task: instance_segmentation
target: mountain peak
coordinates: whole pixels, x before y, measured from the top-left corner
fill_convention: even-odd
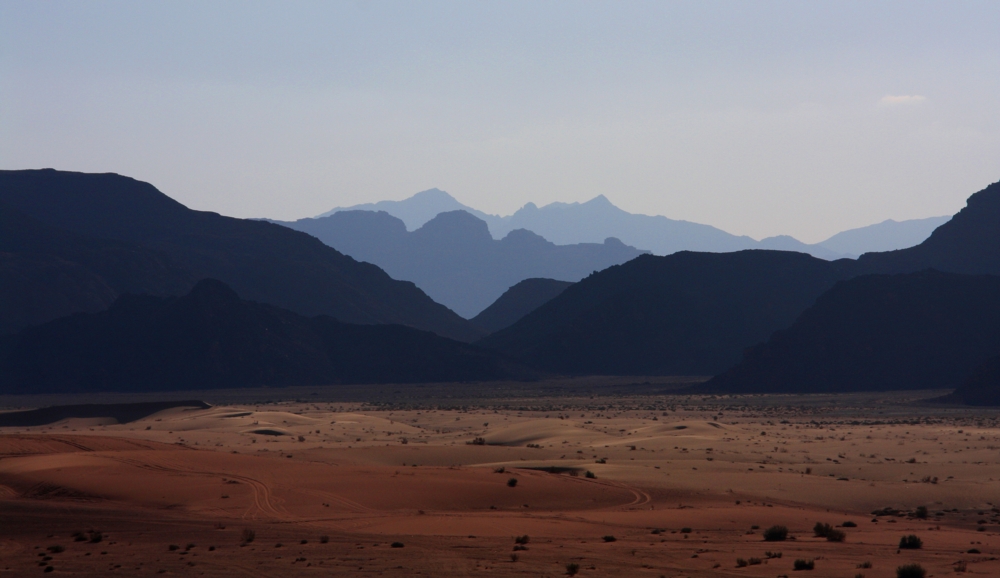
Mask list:
[[[457,201],[454,197],[445,191],[437,188],[431,188],[417,193],[411,196],[410,199],[430,200]]]

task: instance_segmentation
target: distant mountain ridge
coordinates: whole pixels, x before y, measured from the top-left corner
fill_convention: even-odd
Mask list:
[[[602,194],[588,201],[569,203],[556,202],[539,207],[533,203],[528,203],[512,215],[502,216],[488,214],[463,204],[441,189],[428,189],[401,201],[383,201],[333,209],[317,217],[325,217],[341,211],[357,210],[384,211],[402,220],[410,231],[416,230],[441,212],[464,210],[486,222],[493,237],[500,240],[512,230],[527,229],[557,244],[594,243],[610,237],[657,255],[666,255],[683,250],[714,252],[726,252],[750,249],[788,250],[807,253],[823,259],[854,258],[866,252],[895,250],[915,245],[926,239],[937,226],[947,221],[950,217],[936,217],[899,222],[891,220],[839,233],[820,243],[808,244],[786,235],[771,237],[758,241],[746,236],[736,236],[711,226],[663,217],[629,213],[615,206]]]
[[[468,342],[485,333],[429,297],[411,283],[394,280],[373,264],[361,263],[323,244],[312,236],[269,223],[221,216],[215,213],[191,210],[144,182],[114,174],[89,174],[48,170],[0,171],[0,253],[0,278],[6,281],[0,292],[10,299],[0,301],[0,319],[9,331],[77,311],[97,311],[125,292],[140,292],[156,295],[176,295],[188,291],[197,280],[208,277],[222,280],[250,300],[273,304],[307,316],[325,314],[350,323],[399,323]]]
[[[328,217],[276,223],[313,235],[328,245],[359,260],[376,264],[396,279],[412,281],[432,298],[467,318],[471,318],[484,310],[513,285],[528,278],[546,278],[573,282],[599,270],[631,260],[644,252],[610,237],[602,243],[557,245],[532,232],[521,229],[512,231],[499,241],[492,237],[485,222],[463,209],[439,214],[415,231],[407,231],[403,221],[384,212],[358,211],[339,211]]]

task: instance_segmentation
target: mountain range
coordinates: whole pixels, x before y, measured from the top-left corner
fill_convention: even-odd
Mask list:
[[[749,249],[768,249],[804,252],[823,259],[853,258],[867,252],[897,250],[915,245],[925,240],[936,227],[947,221],[949,217],[936,217],[899,222],[891,220],[839,233],[820,243],[807,244],[786,235],[766,238],[758,241],[746,236],[736,236],[711,226],[663,217],[629,213],[615,206],[603,194],[583,203],[553,203],[540,207],[530,202],[510,216],[490,215],[461,203],[449,194],[438,189],[428,189],[401,201],[387,201],[335,208],[319,216],[323,217],[350,210],[384,211],[402,220],[409,231],[416,230],[442,212],[463,210],[484,220],[494,238],[501,239],[515,229],[527,229],[556,244],[595,243],[610,237],[657,255],[666,255],[683,250],[715,252],[728,252]]]
[[[547,370],[573,374],[640,374],[659,373],[716,375],[739,362],[745,348],[764,342],[776,331],[787,328],[837,282],[868,274],[911,273],[933,268],[950,273],[1000,275],[1000,182],[971,196],[966,207],[919,245],[905,250],[867,254],[856,260],[825,261],[802,254],[754,250],[723,254],[682,252],[662,257],[647,255],[592,275],[569,288],[512,325],[484,338],[478,343]],[[930,291],[940,302],[930,307],[950,312],[952,294]],[[979,300],[983,318],[989,318],[988,308],[1000,308],[1000,301]],[[833,325],[817,329],[817,333],[837,331]],[[872,307],[880,295],[874,293],[867,296]],[[832,323],[837,315],[826,315]]]
[[[511,287],[525,279],[541,277],[574,282],[596,271],[631,260],[644,252],[612,238],[596,243],[557,245],[532,232],[522,229],[513,230],[500,240],[494,240],[483,220],[463,210],[441,212],[414,231],[408,231],[403,221],[383,211],[340,211],[326,217],[279,223],[288,227],[311,234],[330,246],[356,259],[376,264],[394,278],[413,282],[433,299],[468,319],[479,314]]]
[[[96,311],[107,307],[114,298],[131,291],[163,296],[185,293],[201,278],[219,279],[250,300],[272,304],[308,316],[327,314],[343,322],[375,324],[395,323],[470,342],[486,333],[432,299],[409,282],[395,280],[374,265],[359,262],[331,248],[312,236],[277,225],[188,209],[149,184],[115,174],[85,174],[48,170],[0,171],[0,216],[4,223],[0,239],[0,274],[6,299],[0,302],[0,331],[7,332],[48,321],[74,311]]]
[[[166,297],[126,294],[118,297],[109,309],[96,313],[78,313],[36,326],[0,340],[0,392],[13,393],[108,391],[131,392],[346,383],[393,382],[399,383],[523,378],[534,374],[487,351],[428,332],[397,325],[359,325],[342,323],[328,316],[306,317],[277,307],[243,300],[229,287],[218,280],[202,279],[183,297]]]

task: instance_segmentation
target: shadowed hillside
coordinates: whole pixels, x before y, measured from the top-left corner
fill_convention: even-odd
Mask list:
[[[409,283],[396,281],[374,265],[357,262],[307,235],[265,222],[238,219],[188,209],[146,183],[113,174],[88,174],[41,170],[26,171],[0,171],[0,202],[54,229],[70,232],[77,238],[102,239],[102,253],[88,260],[56,250],[41,254],[50,261],[54,257],[82,267],[99,278],[118,295],[124,291],[140,291],[163,295],[188,290],[196,279],[210,277],[223,280],[247,298],[284,307],[305,315],[325,314],[350,323],[397,323],[433,331],[456,339],[471,340],[483,333]],[[94,297],[82,296],[67,283],[62,290],[65,304],[39,307],[53,311],[93,310]],[[20,263],[17,270],[26,272],[23,288],[51,284],[33,277],[32,271],[46,272],[41,265]],[[30,250],[14,253],[22,260],[37,259]],[[162,279],[151,278],[153,266],[160,266]],[[42,322],[53,315],[37,315],[30,322]],[[93,276],[87,282],[97,284]]]
[[[560,294],[573,283],[551,279],[533,278],[522,281],[511,287],[492,304],[478,315],[470,320],[476,325],[492,333],[511,325],[532,311]]]
[[[176,390],[345,383],[487,380],[527,375],[489,352],[423,331],[396,325],[348,325],[324,316],[307,318],[277,307],[242,300],[226,285],[216,280],[202,280],[184,297],[121,296],[109,310],[95,314],[81,313],[33,327],[5,339],[0,355],[0,388],[7,393]]]
[[[434,299],[466,317],[472,317],[483,311],[509,288],[524,279],[541,277],[574,282],[593,272],[630,260],[644,252],[607,238],[603,243],[587,243],[571,245],[556,245],[529,231],[513,230],[500,240],[494,240],[485,222],[465,211],[452,211],[439,214],[415,231],[409,233],[402,221],[383,212],[341,211],[327,217],[281,224],[314,235],[325,243],[359,260],[376,264],[395,278],[412,281]]]
[[[956,403],[979,406],[1000,406],[1000,355],[995,355],[976,368],[969,377],[960,384],[953,393],[931,401],[945,403]]]
[[[790,324],[811,303],[838,280],[847,277],[849,261],[831,263],[804,254],[772,251],[744,251],[733,253],[677,253],[666,257],[642,256],[630,262],[594,274],[572,286],[513,325],[483,339],[479,343],[544,369],[573,374],[650,374],[705,375],[718,373],[738,361],[743,348]]]
[[[859,268],[865,272],[893,273],[918,271],[927,268],[959,273],[1000,275],[1000,182],[996,182],[969,197],[966,207],[937,229],[922,244],[906,249],[882,253],[871,253],[863,255],[858,260]]]
[[[161,294],[172,294],[184,292],[195,282],[193,275],[163,253],[126,242],[88,237],[46,225],[0,202],[0,334],[12,332],[31,325],[48,321],[78,311],[94,312],[107,308],[119,294],[126,292]]]
[[[741,363],[695,389],[701,391],[741,393],[774,392],[836,392],[954,387],[967,378],[976,367],[1000,350],[1000,277],[984,275],[974,276],[927,271],[909,274],[864,276],[840,283],[819,298],[791,327],[774,333],[767,342],[747,350]]]

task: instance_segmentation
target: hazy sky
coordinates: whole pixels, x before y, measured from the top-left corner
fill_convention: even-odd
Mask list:
[[[232,215],[289,219],[318,214],[335,206],[403,197],[435,186],[486,212],[508,214],[527,202],[582,201],[602,193],[626,210],[702,222],[758,238],[785,232],[812,243],[840,230],[885,220],[951,214],[962,207],[967,196],[1000,178],[1000,2],[664,2],[514,2],[181,2],[49,2],[0,0],[0,167],[116,172],[146,180],[190,207]]]

